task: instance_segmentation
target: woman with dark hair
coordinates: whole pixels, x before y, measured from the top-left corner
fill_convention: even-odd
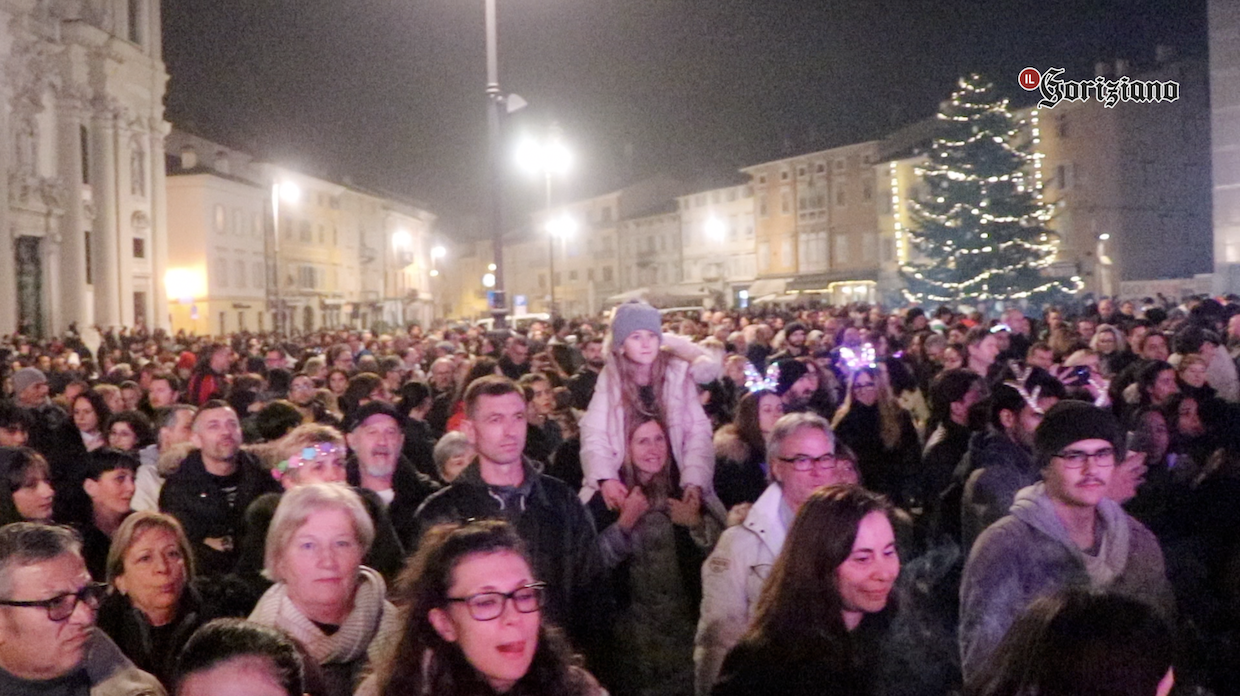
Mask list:
[[[887,601],[900,569],[889,504],[881,497],[857,486],[830,486],[814,492],[799,511],[781,551],[764,586],[749,631],[727,656],[712,692],[715,696],[766,693],[794,696],[801,694],[867,695],[879,692],[879,653],[893,613]]]
[[[111,417],[111,412],[101,394],[92,390],[78,395],[70,404],[71,415],[76,429],[87,451],[94,451],[106,445],[104,426]]]
[[[703,500],[681,489],[664,430],[657,420],[639,422],[630,437],[620,480],[630,491],[618,512],[608,510],[599,491],[587,505],[600,532],[597,540],[605,566],[613,570],[611,593],[617,601],[618,614],[612,622],[615,634],[609,652],[620,657],[613,663],[609,685],[616,694],[692,695],[693,691],[693,644],[701,597],[701,566],[724,528],[726,510],[713,496]]]
[[[452,407],[447,411],[449,415],[446,421],[444,432],[459,431],[465,418],[464,401],[464,394],[470,384],[477,379],[492,375],[502,375],[498,361],[487,357],[476,357],[469,365],[468,370],[452,396]]]
[[[232,362],[232,350],[227,344],[211,343],[204,349],[193,364],[193,370],[188,379],[185,401],[199,408],[208,401],[216,399],[224,399],[228,391],[227,375]]]
[[[52,521],[54,492],[50,482],[50,471],[47,461],[35,450],[25,447],[18,448],[0,447],[0,526],[14,522],[29,521]]]
[[[837,437],[857,454],[860,475],[871,490],[887,496],[898,505],[903,503],[911,485],[910,480],[919,471],[921,463],[920,441],[910,415],[900,405],[892,393],[883,369],[876,366],[856,369],[850,377],[848,393],[832,424]]]
[[[765,439],[783,412],[781,399],[772,391],[763,389],[745,394],[739,402],[734,421],[720,428],[714,435],[716,458],[714,486],[720,501],[729,509],[738,504],[755,502],[769,484]]]
[[[541,620],[546,585],[535,578],[523,544],[509,523],[491,520],[437,526],[428,531],[401,577],[393,599],[403,607],[399,643],[375,667],[374,673],[357,689],[357,696],[372,696],[510,694],[514,696],[598,696],[604,693],[592,676],[577,666],[561,633]]]
[[[327,373],[325,381],[325,386],[339,399],[343,396],[348,386],[350,375],[348,371],[339,367],[333,367]]]
[[[350,378],[344,392],[339,398],[339,404],[347,422],[356,409],[372,401],[377,401],[391,402],[391,396],[386,385],[378,375],[371,373],[360,373]]]
[[[1120,596],[1074,591],[1035,600],[1008,631],[985,668],[965,689],[966,696],[1166,696],[1175,684],[1172,658],[1176,649],[1171,630],[1147,604]]]
[[[102,448],[88,454],[82,487],[90,502],[89,514],[75,523],[82,537],[82,554],[91,576],[98,581],[103,581],[106,573],[106,563],[112,539],[124,520],[131,512],[131,502],[136,489],[135,483],[136,471],[140,463],[135,454],[109,448]]]
[[[114,415],[108,420],[106,428],[107,446],[113,449],[133,453],[155,442],[153,427],[148,417],[139,410],[121,411]]]

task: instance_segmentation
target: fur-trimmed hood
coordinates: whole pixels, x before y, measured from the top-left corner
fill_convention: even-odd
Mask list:
[[[727,424],[722,427],[714,434],[713,441],[716,457],[729,462],[740,463],[747,462],[751,455],[751,448],[740,437],[734,424]]]

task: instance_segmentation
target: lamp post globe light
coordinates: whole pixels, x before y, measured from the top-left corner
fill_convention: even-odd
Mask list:
[[[280,262],[280,215],[282,202],[292,205],[298,203],[301,197],[301,189],[297,184],[291,181],[281,181],[278,177],[273,180],[271,194],[273,225],[272,243],[274,270],[272,276],[273,286],[271,295],[275,305],[275,329],[278,335],[285,333],[286,313],[283,304]]]

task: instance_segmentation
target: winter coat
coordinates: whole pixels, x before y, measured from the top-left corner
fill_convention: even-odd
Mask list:
[[[1071,540],[1042,484],[1038,483],[1019,492],[1009,514],[985,530],[974,545],[964,568],[961,589],[960,642],[964,680],[968,682],[980,671],[1016,618],[1037,598],[1071,588],[1109,591],[1146,602],[1170,622],[1174,620],[1174,599],[1165,573],[1163,554],[1154,535],[1108,498],[1098,504],[1099,555],[1091,578],[1084,552]]]
[[[525,477],[521,486],[514,488],[490,486],[482,478],[476,458],[452,484],[429,497],[416,513],[417,537],[436,524],[446,522],[459,523],[471,519],[503,519],[512,524],[527,546],[536,578],[547,583],[546,617],[553,623],[567,630],[578,648],[597,635],[605,620],[606,600],[598,590],[603,573],[593,524],[581,502],[566,485],[554,478],[538,473],[529,460],[524,460]]]
[[[729,509],[738,504],[755,502],[768,486],[768,481],[764,452],[756,451],[740,438],[734,425],[728,424],[716,431],[714,438],[716,461],[714,480],[714,489],[720,501]]]
[[[232,571],[238,557],[238,549],[234,547],[221,551],[206,545],[203,540],[210,538],[223,538],[230,546],[240,541],[245,510],[254,499],[267,492],[280,492],[281,486],[258,462],[257,457],[243,450],[235,455],[238,476],[235,500],[231,506],[215,477],[207,472],[200,449],[194,450],[166,480],[160,494],[160,510],[177,518],[183,527],[193,549],[199,574],[206,576],[219,575]]]
[[[868,489],[886,495],[897,505],[903,505],[907,494],[912,492],[911,480],[921,466],[920,442],[910,415],[901,409],[898,414],[900,425],[900,438],[894,449],[886,449],[880,433],[881,425],[878,405],[868,406],[854,401],[848,411],[833,429],[837,438],[849,447],[856,454],[861,480]]]
[[[789,528],[781,515],[781,508],[784,504],[781,486],[773,482],[753,505],[742,524],[726,529],[702,568],[702,601],[694,651],[696,694],[709,694],[726,655],[737,643],[746,630],[765,581],[783,545]]]
[[[414,465],[402,455],[399,459],[392,477],[392,489],[394,496],[387,508],[387,517],[400,542],[407,551],[415,548],[418,534],[416,518],[417,511],[427,498],[442,488],[440,484],[416,469]],[[356,455],[350,454],[346,461],[346,481],[355,488],[361,487],[361,475]],[[386,566],[378,569],[386,575],[388,571]]]
[[[983,530],[1007,514],[1013,503],[1017,492],[1038,482],[1042,477],[1030,453],[1002,432],[990,430],[973,436],[967,457],[970,472],[964,485],[960,514],[963,549],[969,549]]]
[[[618,525],[619,513],[608,509],[599,492],[587,506],[600,532],[598,538],[602,560],[611,571],[611,591],[617,602],[617,614],[612,623],[613,662],[608,683],[616,693],[687,696],[693,693],[693,640],[701,597],[701,565],[724,527],[726,512],[716,498],[702,500],[702,524],[695,530],[673,524],[665,506],[650,509],[627,533]]]
[[[167,627],[152,627],[145,615],[131,603],[128,597],[115,590],[104,600],[98,611],[96,626],[114,640],[125,655],[134,661],[135,665],[159,679],[161,683],[171,687],[176,658],[193,633],[213,617],[210,611],[205,609],[197,592],[192,586],[187,586],[183,592],[176,616]]]
[[[698,397],[697,383],[709,383],[718,377],[722,366],[712,355],[680,336],[663,334],[663,346],[674,346],[677,353],[695,353],[693,363],[676,356],[669,360],[664,374],[663,393],[668,441],[674,458],[680,468],[680,479],[683,485],[696,485],[704,491],[712,490],[715,461],[711,425]],[[584,473],[584,485],[580,495],[583,503],[591,498],[600,481],[617,478],[625,456],[627,435],[620,382],[616,375],[616,364],[610,359],[597,380],[594,396],[586,413],[580,422],[582,444],[581,455]]]

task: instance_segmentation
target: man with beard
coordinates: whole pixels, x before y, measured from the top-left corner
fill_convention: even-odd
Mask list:
[[[374,491],[386,505],[393,527],[406,549],[413,549],[415,527],[414,516],[424,500],[440,487],[420,471],[402,453],[404,442],[403,419],[391,405],[378,401],[372,401],[358,408],[350,421],[346,438],[350,453],[346,466],[348,484]]]
[[[573,398],[573,407],[582,410],[586,410],[593,396],[598,377],[605,364],[605,360],[602,347],[603,341],[601,337],[596,336],[586,339],[581,347],[581,351],[584,362],[580,369],[569,380],[567,386]]]
[[[166,480],[159,497],[160,510],[177,518],[181,523],[194,551],[198,573],[206,576],[221,575],[232,571],[238,556],[235,542],[241,530],[244,512],[253,500],[264,493],[279,491],[281,486],[262,466],[255,456],[241,450],[242,434],[237,413],[224,401],[207,401],[194,417],[191,427],[191,442],[196,448]]]
[[[1084,402],[1064,401],[1049,410],[1035,431],[1034,452],[1041,469],[1042,481],[1019,491],[1008,515],[986,529],[978,538],[964,567],[961,588],[960,642],[964,682],[969,683],[978,674],[1016,618],[1036,599],[1073,587],[1123,595],[1147,604],[1171,621],[1176,604],[1165,574],[1163,554],[1154,535],[1105,495],[1117,462],[1122,459],[1121,432],[1112,414]]]
[[[807,336],[807,331],[805,325],[799,322],[791,322],[784,327],[785,340],[783,349],[769,359],[773,362],[788,358],[795,358],[804,356],[808,354],[805,344]]]
[[[814,376],[810,374],[807,366],[797,360],[789,358],[773,363],[774,367],[778,370],[778,375],[774,392],[781,398],[784,414],[808,411],[810,400],[815,390]]]

